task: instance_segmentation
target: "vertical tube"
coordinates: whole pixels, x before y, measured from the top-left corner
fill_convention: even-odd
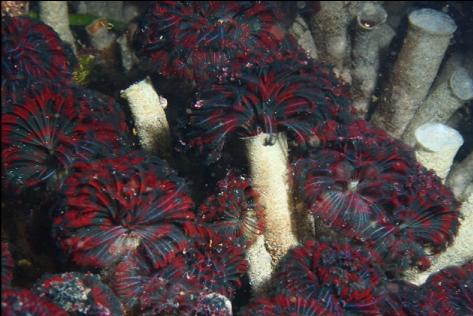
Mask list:
[[[384,129],[393,136],[399,138],[403,133],[418,108],[426,96],[438,71],[446,50],[456,29],[456,24],[450,17],[442,12],[430,9],[421,9],[412,12],[408,17],[409,25],[407,35],[392,72],[388,87],[384,90],[380,99],[380,103],[373,115],[372,122],[379,127]]]
[[[58,34],[61,39],[62,40],[70,45],[75,55],[77,55],[77,50],[75,45],[74,38],[70,29],[69,24],[68,6],[67,1],[39,1],[40,15],[40,19],[46,24],[52,27]]]
[[[437,123],[426,123],[418,128],[415,133],[416,143],[415,152],[417,160],[429,169],[433,169],[439,177],[443,180],[447,177],[458,149],[463,145],[463,137],[455,130],[443,124]]]
[[[447,183],[450,188],[458,199],[464,199],[464,194],[467,187],[473,185],[473,152],[472,152],[453,168],[449,174],[447,179]]]
[[[347,8],[347,3],[344,1],[320,1],[320,9],[312,18],[310,26],[313,34],[315,45],[318,50],[318,56],[320,60],[334,65],[340,74],[344,72],[345,68],[345,62],[349,56],[350,48],[350,39],[348,35],[348,28],[351,18]]]
[[[403,140],[410,145],[414,145],[415,141],[415,132],[418,127],[427,122],[433,122],[446,123],[447,121],[464,103],[473,98],[473,81],[464,68],[460,67],[446,80],[438,84],[418,110],[410,123],[403,136]]]
[[[281,133],[271,136],[277,140],[273,145],[267,145],[268,134],[262,133],[259,135],[245,139],[245,143],[250,167],[250,172],[254,189],[258,192],[260,204],[264,207],[265,221],[266,228],[264,234],[265,244],[266,248],[271,256],[273,265],[277,264],[290,248],[298,244],[297,238],[294,232],[293,221],[290,210],[291,208],[292,196],[289,185],[288,156],[288,147],[285,134]]]
[[[273,268],[272,267],[272,259],[265,247],[265,240],[263,235],[257,235],[256,239],[252,245],[247,249],[246,253],[246,257],[249,264],[248,273],[249,281],[254,297],[267,291],[268,282],[271,277]]]
[[[306,52],[308,56],[316,60],[318,58],[317,51],[314,40],[308,26],[303,18],[299,14],[295,20],[290,29],[291,34],[293,34],[296,39],[298,43]]]
[[[121,97],[127,99],[135,122],[135,126],[143,149],[149,152],[157,153],[164,158],[168,158],[171,154],[171,147],[169,126],[164,109],[167,105],[167,100],[157,94],[152,85],[149,78],[146,79],[132,85],[125,90],[121,91]]]
[[[352,76],[353,104],[357,111],[359,117],[364,118],[368,112],[372,94],[377,84],[380,55],[380,51],[388,46],[395,34],[391,27],[384,24],[387,18],[387,13],[381,5],[369,2],[365,4],[356,17],[356,29],[353,42],[352,57]]]

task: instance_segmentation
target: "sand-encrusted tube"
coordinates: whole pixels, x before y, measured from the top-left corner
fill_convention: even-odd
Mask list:
[[[357,110],[357,113],[360,118],[364,118],[368,112],[372,94],[377,85],[380,55],[380,51],[387,48],[395,34],[394,30],[389,26],[385,24],[387,17],[387,13],[381,5],[369,2],[367,2],[360,11],[356,18],[356,29],[353,42],[352,55],[352,69],[351,73],[352,79],[353,104]]]
[[[244,141],[246,146],[248,159],[253,186],[259,195],[259,202],[264,207],[265,221],[266,228],[264,233],[265,245],[272,258],[273,265],[277,264],[290,248],[296,246],[298,243],[293,227],[293,219],[291,215],[291,208],[292,196],[289,185],[288,158],[288,147],[286,137],[284,133],[280,133],[272,135],[274,141],[273,145],[267,144],[270,134],[261,133],[259,135],[247,138]]]
[[[473,260],[473,232],[472,234],[473,226],[473,190],[470,190],[469,194],[464,201],[462,205],[461,212],[464,218],[460,220],[460,225],[459,230],[453,244],[446,249],[446,251],[436,256],[431,259],[432,263],[431,267],[427,271],[419,272],[413,269],[406,271],[404,279],[418,285],[423,284],[430,275],[446,267],[453,265],[461,265],[469,261]]]
[[[130,71],[134,65],[139,63],[138,59],[134,53],[132,47],[132,39],[134,35],[138,28],[138,23],[132,22],[128,24],[127,29],[117,40],[120,50],[121,59],[121,63],[123,67],[126,71]]]
[[[149,78],[145,79],[132,85],[125,90],[121,91],[121,96],[127,100],[131,110],[134,119],[135,125],[142,147],[147,151],[153,153],[157,153],[164,158],[168,158],[171,153],[171,146],[169,126],[164,109],[167,107],[167,100],[157,94],[153,87]]]
[[[305,50],[308,56],[316,60],[318,57],[317,51],[313,37],[307,24],[303,18],[299,15],[298,15],[292,25],[290,29],[290,33],[294,35],[297,40],[298,44]]]
[[[75,55],[77,55],[77,51],[74,38],[70,29],[69,22],[68,6],[67,1],[39,1],[39,11],[40,19],[46,24],[52,27],[58,34],[61,39],[65,42],[70,45]]]
[[[343,73],[345,68],[345,64],[350,54],[350,39],[348,35],[348,28],[351,18],[347,8],[347,3],[344,1],[320,1],[320,10],[311,18],[310,26],[314,39],[315,45],[318,50],[318,56],[320,60],[334,65],[339,73]]]
[[[258,295],[267,291],[268,282],[271,278],[273,269],[272,266],[272,259],[265,247],[265,240],[263,235],[258,235],[256,239],[252,245],[247,249],[246,253],[246,257],[248,261],[249,265],[248,270],[249,283],[253,292],[254,296]]]
[[[426,96],[438,71],[451,38],[457,27],[454,21],[449,16],[442,12],[430,9],[421,9],[412,12],[409,16],[409,25],[407,35],[393,69],[388,85],[381,95],[380,102],[372,117],[372,122],[379,127],[384,129],[393,136],[400,138],[418,108]]]
[[[126,71],[130,71],[135,63],[135,59],[126,34],[124,34],[117,39],[117,42],[120,48],[121,56],[121,62],[123,67]]]
[[[464,68],[458,68],[448,79],[438,85],[428,97],[418,110],[410,123],[403,136],[403,140],[410,145],[414,145],[415,141],[415,131],[418,127],[427,122],[433,122],[446,123],[451,116],[467,101],[473,99],[473,81]]]
[[[446,125],[439,123],[426,123],[418,128],[415,133],[416,142],[415,151],[417,160],[429,169],[433,169],[439,177],[443,180],[447,177],[458,149],[463,145],[463,138],[456,130],[451,128]]]
[[[78,5],[77,9],[79,14],[85,14],[100,17],[104,17],[120,21],[122,21],[124,1],[78,1]]]
[[[461,162],[454,166],[448,176],[447,180],[447,184],[453,192],[457,198],[461,200],[464,199],[465,191],[468,186],[473,184],[473,151],[468,156],[464,158]]]
[[[136,2],[124,1],[73,1],[72,4],[77,8],[77,13],[87,15],[99,17],[104,17],[116,21],[127,23],[129,22],[139,14]]]
[[[454,72],[459,68],[464,67],[463,65],[466,57],[462,52],[456,51],[449,55],[449,56],[442,64],[440,71],[437,76],[434,83],[431,88],[431,92],[432,91],[437,88],[439,84],[447,82]]]

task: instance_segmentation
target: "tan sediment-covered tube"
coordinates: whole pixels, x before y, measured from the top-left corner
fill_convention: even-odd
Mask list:
[[[473,185],[462,205],[461,212],[464,218],[460,220],[460,226],[456,237],[452,245],[447,248],[444,252],[436,256],[431,259],[432,263],[431,267],[427,271],[420,272],[413,269],[406,271],[404,279],[418,285],[423,284],[428,277],[433,273],[435,273],[444,268],[453,265],[461,265],[469,261],[473,260]]]
[[[346,77],[345,70],[345,64],[350,54],[350,39],[348,35],[348,28],[352,18],[348,10],[346,1],[320,1],[320,9],[312,18],[310,22],[310,27],[313,35],[314,41],[318,51],[318,58],[322,61],[335,65],[337,71],[341,76]]]
[[[390,26],[385,24],[387,17],[387,13],[381,5],[376,3],[366,2],[356,16],[356,29],[353,42],[352,53],[352,69],[351,74],[352,78],[353,106],[357,109],[357,113],[360,118],[365,118],[368,111],[372,95],[377,83],[380,60],[380,52],[388,47],[395,34],[394,30]]]
[[[247,249],[246,253],[246,257],[249,264],[248,271],[249,283],[251,287],[253,294],[256,295],[266,292],[268,284],[268,282],[271,278],[273,269],[272,264],[272,258],[268,252],[265,247],[265,240],[263,235],[258,235],[256,239],[252,245]]]
[[[443,180],[447,177],[453,162],[454,157],[459,149],[463,144],[463,137],[454,129],[446,125],[439,123],[426,123],[417,128],[415,135],[416,141],[415,152],[417,160],[428,169],[433,169],[439,177]]]
[[[120,48],[121,56],[121,62],[123,67],[126,71],[130,71],[135,63],[135,59],[133,55],[132,49],[130,47],[128,39],[126,35],[127,34],[124,34],[117,39],[117,42]]]
[[[143,149],[149,152],[157,153],[164,158],[168,158],[171,152],[169,124],[164,110],[167,105],[167,100],[157,94],[153,87],[149,78],[145,79],[132,85],[125,90],[121,91],[121,96],[127,100],[135,122],[135,126]]]
[[[70,45],[75,55],[77,55],[77,51],[74,39],[69,25],[69,21],[68,6],[67,1],[39,1],[39,11],[40,19],[46,24],[52,27],[58,34],[61,39],[62,40]]]
[[[418,110],[410,123],[403,136],[403,140],[410,145],[415,144],[415,130],[424,123],[433,122],[446,123],[451,116],[467,101],[473,99],[473,81],[464,68],[458,68],[447,80],[439,84],[428,97]]]
[[[473,152],[469,152],[471,153],[466,157],[459,163],[453,167],[447,178],[447,183],[448,187],[452,190],[456,197],[461,200],[464,199],[466,188],[473,184]]]
[[[258,135],[244,139],[246,147],[251,176],[254,189],[258,192],[260,204],[264,207],[265,221],[265,230],[264,234],[265,244],[267,250],[271,256],[273,265],[277,264],[290,248],[296,246],[298,242],[293,225],[293,219],[291,215],[291,211],[292,196],[289,184],[288,159],[288,148],[286,136],[282,133],[279,133],[271,135],[262,133]],[[274,141],[271,145],[267,143],[271,136]]]
[[[307,55],[313,59],[317,59],[318,55],[317,56],[317,51],[313,37],[307,24],[303,18],[299,15],[298,15],[292,25],[291,24],[290,33],[294,35],[299,45],[305,50]]]
[[[138,65],[138,59],[134,53],[132,47],[131,48],[132,39],[135,33],[138,28],[138,24],[133,22],[134,23],[129,23],[126,32],[121,35],[117,40],[117,44],[119,45],[121,58],[121,63],[123,67],[126,71],[130,71],[136,63]]]
[[[457,27],[454,21],[446,13],[430,9],[421,9],[412,12],[409,16],[408,31],[401,50],[395,64],[387,87],[383,90],[378,107],[375,111],[371,120],[377,126],[384,129],[391,135],[398,138],[402,135],[420,105],[427,95],[441,63],[451,38]]]

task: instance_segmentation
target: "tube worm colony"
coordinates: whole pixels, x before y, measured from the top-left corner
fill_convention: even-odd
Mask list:
[[[259,195],[259,200],[264,208],[266,228],[264,234],[266,247],[275,265],[288,249],[298,244],[291,212],[292,204],[289,184],[287,135],[296,146],[305,148],[313,146],[317,143],[317,138],[311,127],[328,119],[332,119],[342,122],[349,121],[351,109],[348,102],[345,87],[330,74],[330,69],[307,60],[283,63],[277,60],[267,65],[242,71],[239,80],[228,79],[222,82],[215,82],[202,89],[190,115],[187,135],[189,144],[207,155],[208,162],[219,160],[226,138],[231,135],[241,137],[245,143],[253,184]]]
[[[72,314],[209,315],[232,315],[232,305],[247,273],[254,292],[269,284],[263,297],[255,297],[242,315],[314,314],[325,315],[358,314],[409,314],[414,310],[426,314],[465,314],[473,311],[471,262],[459,268],[448,268],[432,276],[420,287],[398,279],[408,268],[428,269],[431,258],[450,245],[459,229],[460,205],[439,178],[416,162],[413,150],[391,136],[416,127],[408,122],[428,92],[456,25],[447,15],[427,8],[411,12],[408,35],[394,68],[391,84],[374,115],[374,123],[387,123],[387,133],[361,120],[355,121],[348,87],[336,78],[334,71],[347,82],[352,71],[356,104],[364,116],[375,86],[381,53],[393,37],[393,31],[385,23],[386,13],[378,3],[321,3],[319,8],[311,5],[318,53],[325,60],[333,60],[334,68],[310,59],[287,32],[283,13],[275,3],[217,2],[157,2],[141,22],[133,42],[143,65],[161,76],[189,82],[195,96],[179,141],[190,152],[194,150],[210,164],[218,165],[229,139],[239,138],[244,142],[250,180],[230,171],[197,208],[187,183],[164,162],[153,156],[159,145],[146,147],[147,152],[133,151],[128,126],[120,107],[114,100],[71,83],[69,55],[51,29],[25,18],[3,20],[6,76],[2,75],[2,159],[2,184],[17,194],[44,186],[52,203],[53,235],[65,259],[84,269],[92,268],[101,273],[124,305],[124,312],[110,290],[93,275],[74,273],[44,276],[34,287],[36,294],[56,303],[60,308],[27,292],[11,289],[11,262],[2,254],[2,280],[10,288],[2,293],[2,313],[60,313],[62,308]],[[457,69],[446,82],[440,81],[422,106],[428,108],[441,96],[453,105],[438,115],[447,117],[469,97],[468,75]],[[310,240],[300,247],[297,230],[301,227],[294,219],[293,189],[316,220],[317,235],[328,234],[317,241]],[[149,114],[126,92],[139,134],[147,128],[133,110]],[[428,57],[430,67],[422,81],[405,69],[423,65],[421,56]],[[452,176],[450,182],[462,182],[457,191],[468,192],[468,180]],[[349,26],[355,18],[358,26],[351,44]],[[386,116],[390,104],[395,110],[391,122]],[[407,84],[396,91],[397,79],[405,79]],[[334,7],[339,11],[334,23],[323,23],[334,16]],[[419,118],[430,111],[419,108]],[[111,31],[110,42],[115,45],[115,35]],[[262,260],[269,251],[271,261]],[[354,64],[349,66],[350,50]],[[413,91],[410,83],[420,84]],[[456,151],[452,150],[449,165]]]

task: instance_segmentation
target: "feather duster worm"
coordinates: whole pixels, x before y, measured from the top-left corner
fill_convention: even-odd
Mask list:
[[[323,308],[321,304],[315,300],[311,299],[306,299],[300,296],[288,296],[280,294],[270,298],[260,298],[251,303],[247,306],[244,309],[240,314],[244,316],[258,315],[265,316],[277,316],[281,315],[302,316],[332,316],[336,315]]]
[[[9,288],[10,289],[2,289],[2,294],[1,292],[2,300],[1,307],[2,315],[7,316],[68,316],[68,313],[47,300],[34,295],[30,290]]]
[[[148,158],[144,153],[134,152],[122,157],[99,160],[89,163],[76,163],[72,175],[65,181],[63,193],[64,197],[63,205],[56,213],[53,225],[53,231],[61,249],[71,256],[73,261],[81,265],[100,267],[106,267],[135,251],[149,259],[155,267],[163,266],[189,244],[184,229],[194,220],[193,203],[188,194],[186,185],[165,162],[157,158]]]
[[[47,25],[41,22],[34,21],[26,17],[2,17],[2,100],[14,99],[19,95],[18,92],[22,89],[30,87],[33,82],[37,80],[42,80],[55,81],[64,84],[68,84],[72,82],[72,77],[71,70],[72,66],[69,57],[73,56],[71,52],[68,53],[63,43],[53,29]]]
[[[186,263],[190,274],[206,289],[211,292],[219,293],[231,299],[234,297],[236,289],[241,286],[241,279],[248,269],[248,265],[245,259],[243,248],[235,245],[227,240],[217,238],[213,238],[204,243],[200,240],[194,243],[194,247],[189,250],[185,255]]]
[[[113,98],[109,96],[93,90],[76,87],[71,87],[74,92],[74,98],[79,105],[80,113],[80,121],[84,129],[94,134],[94,139],[102,145],[99,146],[105,146],[104,150],[108,151],[105,156],[107,157],[126,152],[129,148],[133,148],[133,142],[131,136],[130,125],[126,117],[125,111],[123,106]]]
[[[405,157],[398,155],[396,148],[385,146],[372,146],[362,140],[349,142],[338,147],[324,148],[312,154],[310,158],[298,160],[295,164],[296,181],[299,193],[307,203],[314,214],[325,220],[327,224],[341,226],[344,222],[352,223],[355,228],[360,230],[366,227],[370,222],[370,217],[375,216],[381,212],[383,197],[389,196],[390,192],[394,191],[394,186],[407,177],[410,165],[414,165],[414,161],[406,161]]]
[[[86,315],[94,316],[123,315],[123,309],[119,301],[110,288],[101,281],[99,277],[90,273],[85,274],[74,272],[53,275],[47,274],[41,277],[33,286],[32,290],[34,294],[47,299],[59,306],[69,313],[69,315],[79,316]]]
[[[1,282],[2,288],[5,287],[9,286],[13,278],[13,275],[14,261],[10,252],[8,243],[6,242],[2,242],[1,245]]]
[[[379,305],[382,315],[403,316],[420,315],[418,312],[422,309],[421,306],[424,300],[424,296],[420,288],[413,284],[403,281],[396,280],[386,283],[386,295],[381,298]]]
[[[460,213],[459,209],[460,203],[456,200],[451,192],[432,171],[428,171],[417,163],[415,174],[406,182],[400,183],[408,189],[403,195],[398,191],[391,194],[391,198],[386,200],[382,203],[383,215],[376,219],[377,223],[365,228],[358,237],[362,240],[366,240],[368,245],[373,246],[385,258],[385,269],[398,274],[413,265],[422,270],[429,268],[430,264],[429,253],[438,253],[444,250],[453,240],[458,230]]]
[[[207,229],[212,233],[217,235],[222,239],[227,240],[243,247],[251,245],[257,235],[261,234],[264,229],[263,215],[261,206],[257,202],[257,194],[250,185],[250,180],[242,176],[238,176],[232,172],[228,172],[225,178],[221,180],[217,183],[217,193],[208,197],[198,208],[197,220]]]
[[[441,315],[452,315],[456,316],[473,314],[473,262],[470,261],[459,267],[448,267],[430,276],[422,286],[422,288],[425,293],[426,299],[422,308],[433,312],[430,314]]]
[[[378,265],[380,258],[375,254],[362,247],[355,246],[348,243],[331,240],[323,240],[319,242],[308,241],[303,246],[292,249],[280,263],[275,278],[275,286],[274,293],[288,295],[316,301],[326,310],[337,315],[356,313],[369,314],[379,314],[379,309],[377,305],[378,300],[383,294],[385,275]]]
[[[195,302],[197,295],[201,289],[194,279],[184,277],[185,273],[185,264],[181,257],[175,259],[172,264],[166,266],[158,270],[152,269],[150,265],[146,262],[134,256],[129,256],[117,265],[112,278],[112,287],[124,304],[127,310],[139,311],[142,315],[147,311],[158,313],[168,313],[173,314],[175,309],[179,308],[183,311],[191,309]],[[155,307],[153,302],[157,302]]]
[[[249,59],[248,56],[258,52],[274,51],[277,44],[284,36],[284,32],[281,27],[276,24],[277,18],[277,9],[270,4],[261,2],[239,1],[220,2],[216,1],[202,2],[176,1],[159,1],[143,20],[138,32],[135,36],[134,41],[138,57],[145,57],[159,73],[165,76],[172,76],[202,82],[218,74],[233,73],[232,68],[258,58]]]
[[[306,158],[299,159],[294,165],[298,193],[309,206],[313,214],[326,224],[337,228],[343,234],[365,242],[384,258],[384,268],[397,275],[410,266],[415,265],[422,269],[427,269],[429,262],[424,248],[427,246],[438,252],[451,242],[458,228],[459,205],[449,190],[442,185],[438,178],[417,163],[410,148],[390,137],[384,132],[371,127],[361,120],[345,126],[328,122],[316,133],[321,136],[323,148]]]
[[[47,188],[54,189],[60,186],[60,179],[74,160],[81,159],[88,160],[96,150],[90,148],[94,146],[83,134],[83,129],[78,125],[80,112],[78,106],[74,101],[72,90],[62,89],[58,86],[33,85],[23,100],[6,107],[5,111],[2,116],[2,164],[7,184],[12,187],[18,192],[45,183]]]
[[[31,188],[38,189],[38,186],[44,186],[47,190],[56,192],[61,187],[63,179],[72,164],[77,161],[90,161],[96,158],[110,155],[120,150],[123,143],[127,143],[127,126],[123,113],[112,99],[96,93],[76,88],[69,88],[49,83],[36,82],[27,89],[23,91],[24,95],[11,102],[6,102],[2,110],[2,171],[6,186],[19,193]]]
[[[193,315],[205,312],[212,311],[209,315],[227,315],[228,309],[223,307],[221,303],[225,302],[234,297],[235,290],[240,284],[240,279],[246,271],[246,262],[241,248],[232,246],[232,244],[213,240],[206,243],[197,242],[194,247],[177,256],[172,263],[160,269],[153,269],[142,260],[132,257],[126,259],[118,265],[113,278],[113,288],[129,309],[139,310],[142,315],[154,315],[158,314],[175,315]]]
[[[202,152],[206,152],[207,162],[212,163],[219,159],[227,137],[234,136],[244,138],[256,136],[262,133],[268,134],[266,144],[271,145],[275,143],[275,135],[279,132],[287,132],[291,140],[299,146],[309,147],[317,140],[314,131],[314,126],[318,126],[330,119],[345,123],[351,121],[352,112],[347,88],[331,74],[331,69],[321,64],[314,64],[306,59],[305,63],[276,61],[268,65],[245,70],[239,80],[228,80],[223,83],[211,83],[200,92],[198,101],[193,105],[190,111],[190,120],[186,137],[190,140],[188,145]]]

